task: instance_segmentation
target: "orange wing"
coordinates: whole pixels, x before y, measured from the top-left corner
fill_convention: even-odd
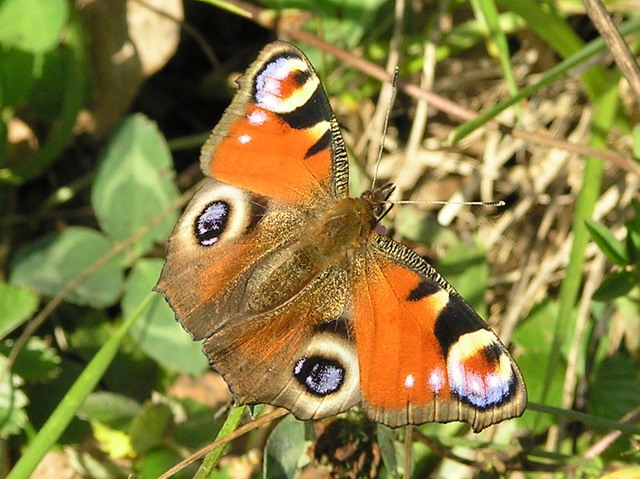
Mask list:
[[[526,392],[520,372],[502,343],[473,310],[441,276],[414,252],[388,238],[375,235],[356,262],[353,301],[353,320],[360,370],[360,392],[365,413],[373,419],[391,426],[429,422],[466,421],[477,431],[504,419],[521,415],[526,405]]]
[[[218,180],[287,204],[299,205],[322,202],[325,197],[339,198],[347,195],[347,157],[342,138],[325,93],[315,71],[304,55],[292,45],[276,41],[264,49],[239,82],[240,90],[203,148],[200,161],[204,172]]]

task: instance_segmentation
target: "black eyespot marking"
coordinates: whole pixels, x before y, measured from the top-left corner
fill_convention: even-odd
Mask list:
[[[307,151],[305,155],[305,159],[310,157],[322,151],[331,147],[332,143],[332,134],[330,130],[327,130]]]
[[[489,364],[496,364],[498,363],[503,352],[499,345],[495,343],[493,343],[483,348],[483,353],[486,359]]]
[[[327,99],[322,86],[319,85],[314,92],[305,103],[292,111],[287,113],[281,113],[280,117],[294,129],[304,129],[309,128],[323,121],[328,121],[332,118],[332,113]]]
[[[311,76],[311,72],[307,70],[303,71],[297,70],[293,75],[293,79],[297,84],[301,86],[305,84],[309,79]]]
[[[343,366],[338,362],[334,360],[319,356],[313,356],[308,358],[304,357],[298,360],[294,367],[294,376],[305,389],[310,393],[316,396],[325,396],[337,392],[344,382],[345,370]]]
[[[487,329],[486,325],[468,305],[460,299],[450,295],[449,301],[443,310],[439,314],[435,324],[434,333],[444,353],[447,354],[451,346],[456,343],[462,335],[482,329]]]
[[[410,301],[418,301],[426,297],[436,293],[441,289],[435,282],[429,281],[421,281],[409,294],[407,298]]]
[[[211,246],[217,242],[227,226],[231,208],[227,202],[221,201],[214,201],[206,206],[203,212],[197,218],[195,222],[195,234],[198,241],[202,246]]]

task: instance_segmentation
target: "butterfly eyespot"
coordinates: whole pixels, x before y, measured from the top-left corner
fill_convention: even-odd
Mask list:
[[[195,222],[195,233],[198,243],[204,246],[210,246],[216,243],[227,227],[231,207],[227,202],[221,201],[215,201],[207,205],[203,211],[197,218]]]
[[[314,356],[308,358],[304,357],[298,360],[294,368],[294,376],[305,388],[310,393],[317,396],[325,396],[334,393],[339,390],[344,381],[345,375],[345,368],[337,361],[319,356]]]
[[[461,401],[480,409],[487,409],[503,403],[505,399],[513,395],[516,377],[506,352],[500,345],[493,340],[490,332],[486,330],[478,330],[478,331],[464,335],[451,347],[447,360],[449,377],[451,390]]]

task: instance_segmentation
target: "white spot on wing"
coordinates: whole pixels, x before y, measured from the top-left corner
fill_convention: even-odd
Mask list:
[[[408,388],[413,388],[413,387],[415,383],[415,379],[413,375],[414,374],[408,374],[405,379],[404,384],[405,387]]]
[[[242,144],[246,144],[250,142],[252,139],[250,135],[246,134],[243,134],[238,137],[238,141]]]
[[[442,369],[438,368],[433,370],[429,376],[428,382],[430,387],[433,392],[437,394],[441,389],[444,383],[444,379]]]
[[[260,126],[264,124],[267,120],[267,117],[264,112],[260,111],[254,111],[248,115],[247,116],[248,122],[252,125],[256,126]]]

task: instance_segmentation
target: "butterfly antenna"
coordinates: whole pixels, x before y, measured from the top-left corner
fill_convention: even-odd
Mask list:
[[[395,67],[391,82],[392,86],[392,94],[387,109],[385,116],[385,120],[383,128],[382,136],[382,140],[380,143],[380,147],[376,163],[376,166],[372,183],[371,189],[373,189],[377,181],[378,173],[382,155],[384,147],[384,140],[386,137],[390,115],[392,105],[393,105],[395,97],[397,90],[397,81],[399,73],[398,67]]]
[[[400,204],[425,204],[448,205],[460,205],[483,206],[489,206],[500,207],[505,206],[506,203],[502,200],[492,201],[462,201],[428,200],[400,200],[396,201],[392,201],[395,205]]]

